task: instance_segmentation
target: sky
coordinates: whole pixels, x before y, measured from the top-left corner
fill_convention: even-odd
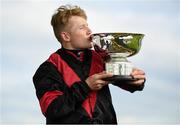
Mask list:
[[[40,110],[39,103],[35,94],[35,89],[32,81],[32,77],[39,66],[43,62],[48,58],[50,54],[56,51],[60,46],[55,37],[52,28],[50,24],[51,16],[60,5],[68,4],[77,5],[84,9],[88,16],[88,23],[93,33],[100,32],[122,32],[141,33],[145,34],[142,44],[141,49],[137,55],[128,58],[128,60],[132,62],[134,66],[139,68],[145,71],[147,80],[143,91],[139,92],[131,93],[114,86],[110,85],[111,93],[119,124],[128,125],[160,125],[164,124],[169,125],[176,125],[180,124],[180,82],[180,48],[180,0],[72,0],[1,0],[0,5],[0,23],[0,53],[1,51],[0,61],[0,124],[45,124],[45,119]]]

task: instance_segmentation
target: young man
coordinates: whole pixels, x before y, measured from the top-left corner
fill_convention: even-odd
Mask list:
[[[104,72],[104,62],[105,54],[101,51],[97,51],[91,50],[92,46],[91,31],[88,26],[87,22],[87,18],[85,12],[79,7],[66,5],[68,6],[62,6],[58,8],[56,13],[52,17],[51,24],[53,28],[57,40],[61,43],[62,47],[50,56],[44,63],[40,65],[33,78],[34,84],[39,101],[42,112],[46,118],[46,123],[49,124],[81,123],[82,124],[117,124],[116,115],[113,107],[110,93],[108,85],[108,82],[102,79],[105,78],[112,77],[112,74],[108,74]],[[144,86],[145,78],[145,73],[138,69],[134,69],[131,75],[138,80],[125,84],[114,84],[120,87],[131,92],[138,90],[142,90]]]

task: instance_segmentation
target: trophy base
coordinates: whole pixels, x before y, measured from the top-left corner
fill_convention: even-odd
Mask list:
[[[129,75],[114,75],[114,76],[107,78],[106,78],[103,80],[110,81],[132,81],[136,80],[136,79]]]

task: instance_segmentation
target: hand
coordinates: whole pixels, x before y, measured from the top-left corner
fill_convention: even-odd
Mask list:
[[[96,74],[95,74],[91,76],[86,79],[86,82],[91,89],[92,90],[99,90],[104,86],[108,84],[108,81],[101,80],[105,78],[111,77],[114,75],[112,74],[106,73],[104,70],[103,72]]]
[[[134,79],[138,79],[134,81],[132,83],[130,83],[136,86],[144,86],[145,78],[145,74],[142,70],[138,69],[135,68],[135,70],[134,68],[131,74],[131,75]]]

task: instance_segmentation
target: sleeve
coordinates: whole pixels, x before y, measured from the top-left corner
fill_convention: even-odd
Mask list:
[[[145,80],[143,84],[139,86],[132,84],[131,81],[125,81],[117,82],[113,82],[112,84],[123,89],[132,93],[136,91],[142,91],[144,88],[144,84],[146,80]]]
[[[60,74],[52,63],[48,62],[44,62],[38,69],[33,77],[33,80],[36,91],[36,94],[38,98],[42,112],[46,117],[56,118],[59,117],[64,116],[74,111],[78,106],[82,104],[82,103],[87,97],[90,90],[90,89],[85,81],[80,81],[75,83],[69,88],[64,82]]]

